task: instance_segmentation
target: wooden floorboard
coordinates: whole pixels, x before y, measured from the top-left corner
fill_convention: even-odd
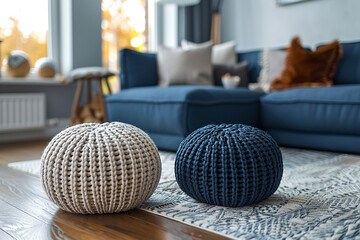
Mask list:
[[[0,199],[0,228],[5,232],[11,236],[16,239],[50,239],[50,233],[49,231],[51,228],[50,222],[45,222],[41,221],[36,218],[21,211],[15,207],[4,201]]]
[[[40,178],[0,165],[0,239],[61,239],[228,239],[219,235],[206,231],[154,214],[138,209],[132,210],[125,213],[98,215],[85,215],[68,213],[61,210],[49,200],[42,188]],[[32,156],[42,153],[40,149],[41,144],[37,144]]]
[[[43,149],[45,148],[49,141],[47,140],[43,140],[45,141],[32,141],[13,143],[1,143],[0,146],[0,165],[7,165],[7,164],[12,162],[29,160],[40,159]]]

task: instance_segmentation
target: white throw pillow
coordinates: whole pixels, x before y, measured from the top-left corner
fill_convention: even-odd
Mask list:
[[[253,83],[249,85],[249,89],[263,90],[267,92],[271,91],[270,90],[270,86],[272,81],[282,73],[282,71],[285,67],[285,61],[287,54],[285,50],[281,50],[271,49],[265,48],[260,54],[260,59],[259,63],[262,68],[257,83]]]
[[[227,64],[229,65],[238,63],[237,62],[237,58],[235,50],[236,44],[234,41],[230,41],[224,43],[218,44],[213,46],[212,53],[212,59],[211,57],[212,64]],[[211,41],[202,43],[195,43],[185,40],[181,40],[181,45],[183,49],[193,49],[199,47],[203,47],[213,43]]]
[[[185,50],[181,48],[171,48],[160,46],[158,50],[157,56],[157,60],[159,77],[159,86],[180,85],[213,85],[213,70],[211,60],[212,44],[208,44],[204,46],[191,49]]]

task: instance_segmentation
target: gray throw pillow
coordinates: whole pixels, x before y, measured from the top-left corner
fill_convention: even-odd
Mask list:
[[[215,64],[236,64],[237,60],[237,56],[235,51],[236,43],[235,41],[228,41],[230,42],[220,43],[222,44],[213,45],[212,54],[212,63]],[[193,49],[198,47],[202,47],[213,43],[210,41],[202,43],[195,43],[185,40],[181,40],[181,45],[183,49]]]
[[[180,48],[172,48],[164,47],[160,46],[158,51],[157,58],[158,69],[159,77],[159,86],[180,85],[213,85],[213,71],[211,62],[212,44],[206,46],[193,49],[184,50]]]
[[[213,66],[214,70],[214,74],[215,86],[223,86],[222,81],[222,76],[223,76],[228,73],[229,74],[233,76],[239,76],[240,78],[240,82],[238,87],[248,87],[249,82],[248,75],[248,65],[249,65],[247,61],[244,61],[237,64],[230,65],[220,64],[214,64]]]

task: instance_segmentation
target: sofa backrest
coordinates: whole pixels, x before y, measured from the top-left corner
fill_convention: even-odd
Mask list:
[[[254,51],[250,51],[237,53],[238,61],[239,62],[243,61],[247,61],[249,63],[248,68],[248,72],[249,82],[254,83],[258,81],[258,78],[260,74],[261,68],[262,68],[259,63],[259,59],[261,51],[262,50],[256,50]]]
[[[121,49],[119,52],[120,76],[120,81],[121,89],[125,89],[129,88],[147,86],[156,86],[158,83],[158,77],[157,62],[156,53],[143,53],[128,49]],[[261,68],[259,64],[259,57],[260,51],[251,51],[247,52],[237,53],[238,61],[239,62],[247,60],[249,64],[248,68],[249,78],[250,82],[257,82],[257,81]]]
[[[342,43],[343,55],[338,64],[336,74],[334,78],[334,84],[360,84],[360,42],[350,42],[348,43]],[[261,69],[259,62],[260,51],[252,51],[248,52],[238,53],[238,62],[245,60],[249,62],[249,67],[248,67],[250,82],[257,82]],[[310,49],[309,47],[305,49]]]
[[[144,53],[135,51],[128,49],[123,49],[119,51],[120,77],[121,89],[144,86],[154,86],[158,84],[158,77],[156,53]],[[360,42],[352,42],[350,43],[342,43],[343,55],[338,65],[336,74],[334,80],[334,84],[360,84]],[[256,50],[254,51],[250,51],[237,53],[238,61],[239,62],[247,60],[249,64],[248,68],[249,80],[251,82],[257,82],[261,69],[259,62],[259,59],[261,50]]]
[[[334,79],[334,84],[360,84],[360,42],[354,42],[350,43],[342,43],[343,55],[337,67],[337,71],[335,76]]]
[[[154,86],[158,84],[158,80],[157,59],[155,53],[143,53],[128,49],[121,49],[119,52],[120,76],[120,81],[121,89],[125,89],[129,88],[147,86]]]

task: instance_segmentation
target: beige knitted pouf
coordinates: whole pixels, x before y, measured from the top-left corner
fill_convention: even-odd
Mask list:
[[[44,151],[41,160],[41,177],[44,189],[51,200],[65,211],[85,214],[106,213],[112,213],[126,211],[140,205],[150,197],[157,187],[161,172],[161,162],[157,148],[154,143],[145,132],[131,125],[117,122],[100,124],[96,123],[76,125],[66,129],[55,136]]]

